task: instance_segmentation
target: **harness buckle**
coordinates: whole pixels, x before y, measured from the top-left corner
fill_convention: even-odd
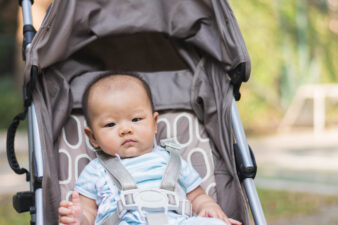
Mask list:
[[[146,217],[145,213],[162,212],[167,214],[169,210],[179,211],[180,202],[178,197],[175,192],[169,191],[162,189],[152,189],[148,190],[136,189],[129,190],[123,190],[120,195],[120,199],[117,204],[117,210],[119,218],[122,218],[125,213],[130,210],[137,210],[141,216]]]

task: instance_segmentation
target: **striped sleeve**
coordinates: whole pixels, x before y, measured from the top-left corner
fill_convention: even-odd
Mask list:
[[[202,183],[202,179],[192,166],[188,164],[185,160],[181,158],[181,169],[180,174],[178,180],[180,184],[183,188],[186,194],[190,192],[196,188]]]
[[[77,180],[74,189],[81,194],[89,198],[96,200],[97,198],[97,189],[96,185],[98,180],[100,176],[100,174],[98,170],[97,160],[92,160],[83,170]]]

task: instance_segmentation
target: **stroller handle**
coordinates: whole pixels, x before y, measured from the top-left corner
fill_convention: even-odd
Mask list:
[[[16,115],[13,119],[7,131],[7,139],[6,146],[7,158],[10,166],[14,172],[18,174],[22,174],[26,173],[26,180],[30,182],[30,174],[28,170],[24,168],[20,168],[19,164],[17,160],[14,147],[15,137],[16,131],[20,123],[20,121],[25,120],[26,116],[27,115],[29,106],[32,104],[32,94],[35,87],[35,83],[38,75],[38,69],[36,66],[32,66],[31,71],[31,78],[30,80],[24,88],[23,92],[24,94],[24,111]]]
[[[15,138],[16,131],[21,120],[24,120],[26,116],[27,112],[27,110],[24,111],[15,116],[7,130],[7,140],[6,144],[7,150],[6,148],[8,162],[13,171],[18,174],[22,174],[26,173],[26,180],[29,181],[30,179],[30,175],[27,169],[23,168],[20,167],[16,157],[14,146]]]

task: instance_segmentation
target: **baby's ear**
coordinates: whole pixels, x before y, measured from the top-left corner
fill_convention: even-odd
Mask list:
[[[88,138],[90,142],[94,148],[98,148],[99,146],[96,141],[96,139],[93,132],[92,131],[90,127],[86,126],[85,128],[84,126],[84,131]]]
[[[158,114],[159,116],[158,112],[154,112],[153,114],[154,124],[154,128],[156,134],[157,132],[157,128]]]

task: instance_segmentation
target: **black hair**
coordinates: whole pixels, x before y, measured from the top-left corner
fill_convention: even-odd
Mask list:
[[[88,100],[90,91],[94,84],[103,79],[109,77],[118,75],[127,76],[133,77],[141,81],[142,84],[145,90],[151,105],[152,112],[155,112],[152,96],[150,88],[146,81],[136,74],[128,72],[109,72],[111,73],[106,73],[96,77],[96,78],[91,81],[91,82],[86,88],[84,92],[84,94],[82,98],[82,108],[83,114],[87,122],[87,124],[90,128],[91,126],[91,122],[88,113]]]

